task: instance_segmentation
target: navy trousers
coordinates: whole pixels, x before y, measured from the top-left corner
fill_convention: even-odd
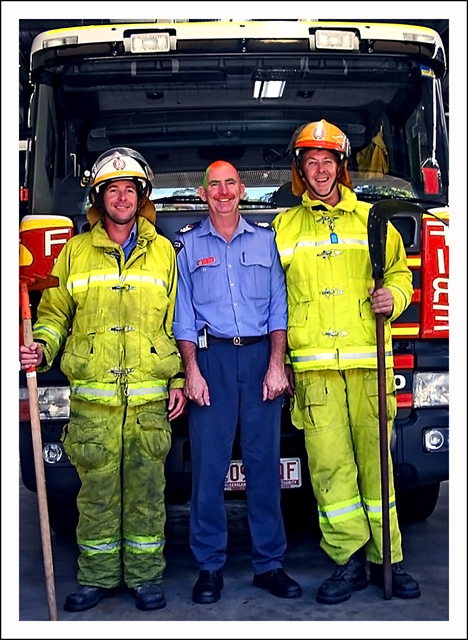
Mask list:
[[[227,520],[224,502],[224,482],[229,466],[236,429],[239,422],[241,447],[246,479],[247,516],[252,540],[252,563],[255,574],[281,567],[286,544],[280,501],[280,432],[281,398],[263,402],[262,397],[262,383],[269,361],[270,343],[267,339],[253,344],[238,347],[228,343],[210,343],[208,349],[198,351],[198,360],[201,372],[209,386],[211,406],[203,408],[190,401],[189,410],[189,423],[192,460],[192,494],[190,514],[190,545],[200,570],[217,570],[223,567],[226,561],[227,533]]]

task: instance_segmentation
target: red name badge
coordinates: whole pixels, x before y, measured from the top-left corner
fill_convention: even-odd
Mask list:
[[[213,257],[206,257],[208,258],[201,259],[196,262],[197,266],[203,266],[205,265],[212,264],[215,262],[215,258]]]

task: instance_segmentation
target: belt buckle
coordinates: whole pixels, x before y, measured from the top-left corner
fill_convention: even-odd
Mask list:
[[[242,344],[241,339],[242,341],[241,337],[237,336],[233,337],[233,344],[236,346],[240,346]]]

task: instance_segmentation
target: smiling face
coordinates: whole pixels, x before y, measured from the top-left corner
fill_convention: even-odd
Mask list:
[[[214,220],[222,218],[227,218],[231,216],[238,216],[238,207],[240,199],[244,196],[245,188],[241,181],[237,170],[229,163],[223,161],[219,161],[211,164],[206,173],[204,185],[199,188],[198,192],[202,200],[207,202],[210,215]]]
[[[106,216],[113,222],[118,225],[126,225],[133,221],[136,215],[138,204],[138,195],[137,188],[134,182],[130,180],[119,180],[110,183],[105,189],[102,198]]]
[[[336,155],[332,152],[324,149],[309,149],[301,156],[301,169],[307,182],[309,194],[313,198],[322,200],[324,202],[333,206],[339,202],[340,197],[337,185],[337,178],[340,165]]]

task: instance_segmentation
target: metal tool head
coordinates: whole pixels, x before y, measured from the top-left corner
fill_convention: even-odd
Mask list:
[[[413,203],[401,200],[388,199],[377,202],[369,211],[368,224],[367,226],[369,251],[372,267],[372,274],[374,279],[383,279],[385,264],[385,255],[387,228],[387,224],[391,217],[398,213],[406,212],[417,213],[425,212],[422,208]]]
[[[20,285],[26,285],[29,290],[43,290],[49,288],[56,287],[59,285],[59,281],[58,277],[50,274],[45,275],[31,274],[27,276],[20,273]]]

